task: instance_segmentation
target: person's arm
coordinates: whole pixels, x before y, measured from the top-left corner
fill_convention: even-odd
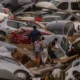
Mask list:
[[[60,50],[57,48],[56,47],[56,46],[54,46],[52,47],[56,50]]]
[[[51,48],[53,51],[57,51],[59,49],[54,45],[57,45],[53,42],[51,46]]]

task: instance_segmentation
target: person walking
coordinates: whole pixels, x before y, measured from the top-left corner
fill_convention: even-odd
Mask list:
[[[38,30],[37,30],[36,26],[33,26],[33,30],[30,32],[29,39],[32,38],[32,39],[33,44],[36,40],[37,42],[37,39],[41,36],[41,32]]]
[[[49,44],[48,49],[48,53],[51,59],[56,59],[57,58],[56,54],[59,49],[58,44],[57,46],[58,39],[56,38]]]
[[[38,40],[34,42],[34,52],[36,60],[37,66],[38,68],[40,63],[41,57],[42,45],[41,39],[39,37]]]
[[[42,36],[41,38],[42,48],[41,57],[43,66],[45,66],[46,62],[48,58],[48,50],[47,49],[48,45],[46,39],[45,41],[45,37]]]

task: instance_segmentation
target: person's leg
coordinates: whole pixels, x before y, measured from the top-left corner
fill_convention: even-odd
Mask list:
[[[38,54],[36,54],[36,59],[37,67],[39,67],[40,61],[40,55]]]

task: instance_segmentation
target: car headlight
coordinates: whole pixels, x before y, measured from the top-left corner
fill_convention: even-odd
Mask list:
[[[14,73],[20,80],[29,80],[30,78],[29,74],[23,71],[18,71]]]

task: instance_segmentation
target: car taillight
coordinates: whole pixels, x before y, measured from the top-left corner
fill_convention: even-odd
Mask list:
[[[38,21],[42,21],[42,19],[43,18],[39,17],[34,20]]]
[[[73,46],[71,50],[74,52],[76,52],[76,50]]]

